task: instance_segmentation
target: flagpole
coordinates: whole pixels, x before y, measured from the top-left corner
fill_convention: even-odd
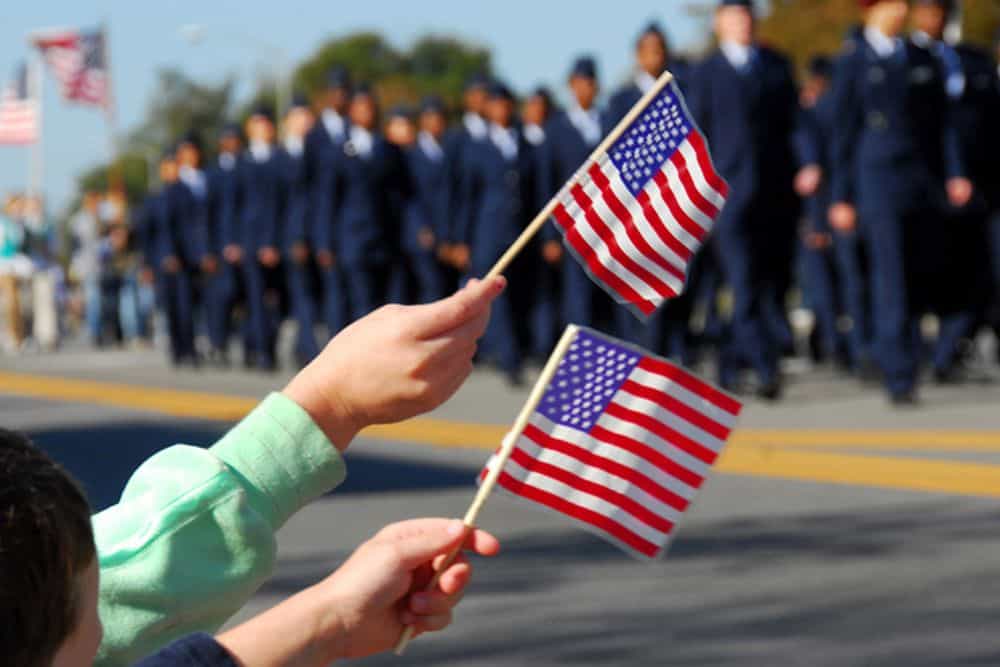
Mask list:
[[[440,566],[424,591],[432,591],[437,588],[441,576],[450,566],[461,552],[467,537],[474,530],[476,522],[481,511],[498,482],[503,469],[512,454],[521,435],[555,375],[560,363],[579,331],[577,325],[569,324],[548,360],[512,427],[504,438],[501,448],[492,461],[487,475],[481,484],[463,520],[464,528],[463,538],[449,554]],[[409,625],[404,630],[395,648],[396,655],[403,655],[415,632],[415,626]]]
[[[673,80],[673,75],[668,71],[664,71],[653,85],[594,150],[580,168],[584,168],[608,150],[610,147],[645,109],[654,97]],[[516,257],[543,227],[558,205],[562,190],[560,190],[531,222],[491,269],[485,279],[489,280],[502,274]],[[570,180],[575,180],[577,173]]]
[[[114,95],[113,80],[111,69],[110,50],[109,46],[110,38],[109,23],[106,19],[100,24],[102,57],[105,71],[105,115],[109,136],[110,161],[108,171],[109,191],[118,185],[116,177],[116,162],[118,155],[118,132],[116,106],[116,99]]]
[[[28,81],[29,91],[35,112],[36,135],[29,154],[29,195],[33,198],[37,198],[39,204],[38,213],[41,219],[35,222],[40,223],[44,218],[44,210],[46,203],[44,199],[44,94],[43,62],[40,53],[35,50],[29,62]]]

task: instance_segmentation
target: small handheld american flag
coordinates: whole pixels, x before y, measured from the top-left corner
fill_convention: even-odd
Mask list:
[[[683,292],[690,261],[704,241],[726,201],[728,187],[713,166],[707,144],[687,110],[684,99],[669,73],[665,73],[563,188],[551,213],[569,248],[596,283],[608,292],[617,302],[627,306],[641,318],[648,317],[667,300]]]
[[[559,512],[641,558],[655,558],[663,554],[675,528],[718,457],[741,411],[741,403],[673,364],[590,329],[571,327],[569,345],[563,346],[553,375],[527,421],[497,478],[498,485],[508,493]],[[506,449],[490,459],[479,480],[484,480]]]

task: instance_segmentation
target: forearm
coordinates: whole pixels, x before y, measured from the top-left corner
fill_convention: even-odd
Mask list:
[[[239,667],[325,667],[344,655],[345,642],[341,625],[312,589],[307,589],[245,623],[219,635],[216,639],[227,651]]]

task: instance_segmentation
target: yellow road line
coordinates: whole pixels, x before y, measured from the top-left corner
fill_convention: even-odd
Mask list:
[[[892,488],[917,491],[1000,497],[1000,466],[937,460],[867,456],[747,447],[728,449],[717,465],[717,469],[726,473],[766,476],[828,483]]]
[[[1000,466],[939,460],[883,457],[804,450],[802,448],[924,449],[942,451],[1000,451],[1000,432],[970,431],[750,430],[738,430],[717,467],[722,472],[845,484],[1000,497]],[[179,390],[149,388],[134,385],[0,372],[0,392],[51,400],[59,400],[135,409],[188,418],[234,421],[248,413],[258,402],[254,398]],[[421,418],[394,425],[367,428],[365,437],[445,447],[492,450],[498,446],[506,430],[504,426]]]

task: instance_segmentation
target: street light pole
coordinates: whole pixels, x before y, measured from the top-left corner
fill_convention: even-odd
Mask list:
[[[271,70],[274,77],[274,86],[278,117],[282,117],[290,106],[292,94],[292,79],[287,51],[282,47],[251,35],[236,32],[229,30],[218,30],[217,34],[244,47],[249,45],[259,51],[265,52],[268,56],[262,59],[271,63]],[[207,26],[200,24],[184,24],[177,31],[183,39],[193,45],[198,45],[206,39],[208,32]],[[258,80],[258,90],[262,87]]]

